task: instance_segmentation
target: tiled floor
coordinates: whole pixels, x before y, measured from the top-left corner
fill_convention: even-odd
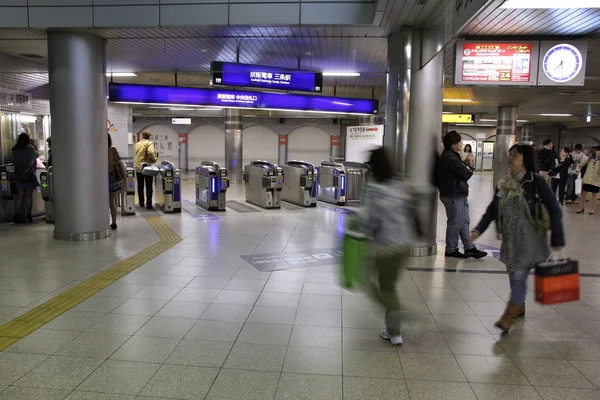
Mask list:
[[[442,256],[410,260],[409,267],[431,270],[405,271],[397,286],[402,301],[405,344],[397,349],[378,337],[383,319],[381,310],[362,295],[342,290],[338,285],[337,264],[262,273],[239,256],[266,253],[292,253],[304,249],[337,247],[346,214],[323,208],[300,211],[285,210],[243,214],[232,212],[218,214],[219,219],[195,219],[186,213],[163,216],[184,241],[0,353],[0,399],[153,399],[353,399],[527,400],[600,399],[600,277],[583,277],[581,302],[551,307],[537,306],[529,295],[526,319],[518,322],[508,337],[501,337],[493,326],[508,296],[508,282],[498,261],[490,257],[480,261],[446,261]],[[140,216],[120,219],[118,233],[108,240],[74,245],[51,239],[51,226],[0,227],[0,323],[4,323],[155,242],[156,236]],[[600,262],[594,253],[600,226],[594,224],[596,217],[574,215],[572,210],[564,210],[570,255],[580,260],[581,272],[600,275]],[[491,195],[489,176],[474,177],[470,212],[475,223]],[[480,242],[498,248],[493,229]],[[438,225],[441,238],[445,220],[440,209]],[[233,188],[229,197],[239,199],[240,188]],[[460,272],[445,272],[439,268],[453,268]],[[191,187],[186,187],[184,195],[192,195]]]

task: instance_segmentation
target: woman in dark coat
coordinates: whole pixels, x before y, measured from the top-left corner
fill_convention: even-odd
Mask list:
[[[31,139],[27,133],[21,133],[18,137],[16,145],[12,149],[15,167],[15,177],[18,193],[14,221],[17,224],[27,222],[32,223],[33,192],[39,185],[36,175],[36,161],[39,155],[36,149],[31,143]]]

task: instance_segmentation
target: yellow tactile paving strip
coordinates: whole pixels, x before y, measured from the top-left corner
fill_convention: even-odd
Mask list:
[[[158,256],[178,243],[182,240],[172,228],[160,217],[152,217],[146,219],[160,239],[157,243],[118,263],[89,279],[59,295],[0,327],[0,352],[43,326],[126,275]]]

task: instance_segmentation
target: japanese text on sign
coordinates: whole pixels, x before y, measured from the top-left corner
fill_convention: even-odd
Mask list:
[[[533,44],[524,44],[464,43],[462,49],[462,61],[460,75],[463,82],[483,82],[528,82],[531,80],[532,58]]]
[[[25,106],[30,104],[31,100],[31,94],[14,90],[0,88],[0,105],[9,106]]]

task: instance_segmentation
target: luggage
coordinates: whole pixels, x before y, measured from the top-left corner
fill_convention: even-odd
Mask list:
[[[551,260],[550,257],[546,262],[538,263],[535,267],[535,287],[536,301],[542,304],[548,305],[576,301],[580,299],[580,279],[578,269],[578,261],[569,259],[565,257],[563,258]]]
[[[368,248],[368,242],[367,237],[355,230],[355,221],[351,218],[343,238],[343,253],[341,267],[342,286],[347,289],[354,289],[358,287],[363,279],[364,275],[364,270]]]

